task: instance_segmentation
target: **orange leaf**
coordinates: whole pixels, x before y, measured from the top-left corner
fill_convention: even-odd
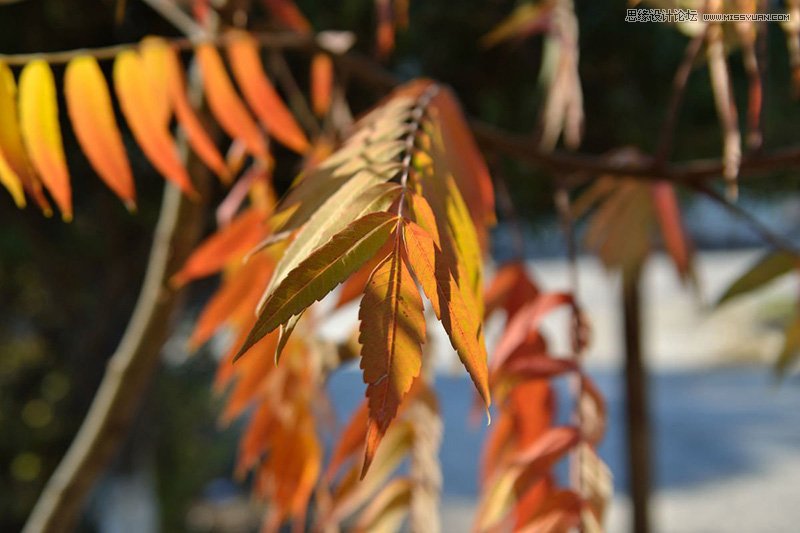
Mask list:
[[[220,270],[229,262],[243,257],[251,249],[266,236],[267,229],[264,223],[264,215],[259,210],[251,209],[241,214],[226,227],[221,229],[200,244],[187,260],[183,267],[172,279],[172,284],[181,285],[191,280],[210,275]]]
[[[490,174],[456,98],[450,89],[442,88],[433,99],[432,103],[439,115],[446,157],[458,187],[468,207],[477,228],[483,228],[496,222],[494,191]],[[480,244],[485,245],[483,237]]]
[[[234,371],[237,377],[221,417],[222,424],[227,424],[241,415],[245,410],[262,396],[269,386],[269,379],[277,369],[274,363],[273,355],[277,344],[277,331],[262,338],[253,348],[253,357],[246,358],[235,365]]]
[[[173,106],[177,120],[183,130],[192,149],[205,164],[225,183],[230,183],[231,175],[215,143],[210,137],[187,97],[183,69],[175,51],[161,38],[150,37],[143,40],[141,50],[150,60],[151,65],[163,65],[165,69],[165,79],[168,89],[167,97]],[[156,61],[157,56],[161,59]]]
[[[499,268],[484,294],[486,316],[490,315],[496,309],[503,308],[509,318],[516,314],[521,307],[538,296],[539,291],[534,282],[529,278],[524,263],[515,261],[504,265]]]
[[[270,158],[264,137],[253,119],[234,89],[218,51],[211,43],[200,44],[196,49],[196,55],[202,74],[205,91],[210,109],[225,132],[232,138],[241,140],[246,146],[249,152],[256,157],[265,161]]]
[[[59,123],[55,84],[52,72],[47,62],[43,60],[35,60],[25,66],[20,77],[19,99],[20,127],[23,139],[32,163],[34,167],[41,177],[44,184],[61,210],[63,219],[69,222],[72,218],[72,205],[70,179],[66,164]]]
[[[10,170],[15,174],[6,178],[10,183],[16,176],[22,183],[23,187],[28,194],[32,195],[46,217],[52,216],[52,208],[42,189],[41,181],[34,171],[28,157],[23,144],[18,117],[17,89],[13,74],[8,66],[0,61],[0,149]]]
[[[272,274],[274,265],[269,254],[260,254],[251,258],[246,264],[226,278],[222,285],[206,305],[197,320],[189,342],[190,347],[196,348],[208,341],[220,326],[228,320],[237,318],[238,313],[252,316],[260,297]]]
[[[64,80],[64,89],[69,116],[77,138],[83,150],[96,172],[106,183],[125,203],[129,210],[135,209],[135,192],[132,172],[115,118],[110,96],[105,79],[96,59],[90,56],[82,56],[74,59],[67,65]]]
[[[247,470],[255,467],[263,454],[266,452],[270,438],[275,430],[275,417],[273,407],[264,402],[255,412],[252,416],[245,432],[241,438],[239,448],[239,456],[237,462],[237,474],[243,476]]]
[[[259,56],[258,42],[249,34],[244,32],[234,32],[234,38],[230,40],[227,49],[231,66],[237,82],[251,108],[268,131],[274,138],[289,148],[299,153],[305,153],[309,148],[309,142],[305,135],[265,74]]]
[[[569,293],[552,292],[543,294],[521,308],[509,321],[503,334],[494,351],[492,363],[492,368],[499,368],[508,358],[519,345],[523,343],[529,332],[537,330],[542,319],[551,311],[563,305],[572,304],[574,300]]]
[[[422,300],[409,270],[400,253],[400,236],[396,235],[397,242],[393,251],[376,268],[367,284],[360,308],[359,317],[361,322],[359,341],[362,346],[361,368],[363,369],[370,414],[364,463],[361,475],[362,479],[368,469],[378,445],[391,421],[395,417],[399,406],[421,369],[422,345],[425,341],[425,323]]]
[[[407,256],[411,267],[424,292],[430,301],[436,315],[442,323],[453,346],[472,379],[487,408],[491,403],[488,382],[487,357],[481,317],[476,314],[477,309],[473,302],[467,301],[470,297],[469,291],[460,290],[447,264],[447,258],[435,244],[432,238],[423,228],[407,220],[404,226],[404,238]]]
[[[368,402],[364,401],[353,414],[350,421],[343,431],[330,460],[325,475],[326,479],[331,482],[341,465],[352,455],[361,448],[365,440],[369,414],[369,409]]]
[[[319,53],[313,57],[310,70],[311,84],[311,96],[313,109],[318,116],[324,116],[330,109],[333,85],[333,62],[327,54]]]
[[[573,427],[564,426],[552,428],[529,445],[522,449],[511,458],[512,463],[542,472],[549,468],[571,448],[579,442],[580,438],[579,430]]]
[[[197,195],[179,155],[173,138],[159,114],[159,107],[153,105],[153,101],[156,96],[153,92],[147,77],[144,64],[138,54],[132,50],[126,50],[117,55],[114,65],[113,74],[114,84],[122,111],[133,134],[144,153],[159,173],[177,186],[188,195],[193,196]]]
[[[391,0],[376,0],[375,4],[377,17],[376,44],[377,54],[379,58],[385,59],[393,51],[395,44],[394,14]]]
[[[659,181],[652,184],[652,191],[655,213],[658,219],[665,246],[675,265],[681,278],[685,280],[692,277],[691,249],[681,221],[680,211],[674,188],[670,182]]]

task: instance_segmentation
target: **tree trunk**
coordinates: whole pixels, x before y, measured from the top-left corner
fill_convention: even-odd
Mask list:
[[[650,521],[648,504],[651,490],[650,463],[650,439],[646,372],[644,366],[642,350],[641,301],[640,287],[641,268],[622,272],[622,290],[625,344],[625,378],[629,485],[632,504],[632,533],[650,533]]]

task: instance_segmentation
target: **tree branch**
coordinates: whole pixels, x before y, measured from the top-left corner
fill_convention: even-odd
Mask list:
[[[558,174],[611,175],[650,180],[662,180],[686,184],[717,178],[723,176],[723,164],[719,158],[696,159],[684,162],[662,164],[653,157],[643,162],[629,163],[614,162],[607,156],[558,151],[548,152],[539,149],[536,139],[530,136],[511,133],[479,120],[472,118],[469,122],[477,141],[482,147]],[[312,36],[283,32],[262,32],[253,34],[263,48],[278,50],[304,50],[310,53],[328,52],[344,72],[364,83],[382,91],[390,90],[403,81],[367,57],[351,52],[340,54],[323,46]],[[747,155],[742,158],[739,177],[751,177],[756,174],[782,169],[800,167],[800,146],[792,146]],[[72,50],[61,52],[38,54],[0,55],[0,60],[9,65],[20,66],[36,59],[43,59],[52,64],[63,64],[80,55],[90,55],[99,59],[111,59],[122,51],[138,47],[137,42],[101,48]],[[183,38],[169,41],[178,50],[190,50],[196,45],[192,40]],[[223,35],[205,40],[223,46],[229,37]]]
[[[94,483],[113,458],[125,436],[137,411],[151,377],[158,365],[162,346],[168,337],[172,317],[179,304],[179,292],[169,286],[169,279],[181,266],[198,239],[204,218],[205,205],[190,200],[172,185],[167,184],[143,285],[133,314],[117,350],[110,359],[103,379],[90,407],[89,411],[69,449],[47,484],[25,526],[23,533],[63,532],[71,530]],[[207,190],[210,179],[208,171],[193,157],[186,163],[199,191]]]

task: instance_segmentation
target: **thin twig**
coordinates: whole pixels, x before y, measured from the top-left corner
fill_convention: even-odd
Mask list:
[[[307,101],[282,53],[274,50],[270,55],[270,63],[277,79],[288,96],[289,104],[297,117],[303,124],[303,126],[315,136],[319,133],[319,124]]]
[[[794,255],[800,255],[800,251],[793,243],[774,232],[751,214],[736,203],[730,201],[706,183],[697,183],[693,187],[715,202],[723,207],[731,213],[745,221],[750,227],[754,231],[764,240],[776,248],[790,253]]]
[[[505,155],[558,174],[603,175],[614,175],[647,180],[664,180],[677,183],[690,184],[723,176],[723,165],[718,158],[699,159],[656,166],[654,160],[628,163],[615,162],[607,156],[557,151],[549,153],[537,149],[536,139],[528,135],[515,134],[474,118],[468,122],[481,148]],[[254,33],[253,35],[263,48],[278,50],[303,50],[309,53],[325,52],[330,54],[343,70],[353,78],[383,91],[391,89],[401,83],[400,79],[373,61],[354,52],[338,55],[324,48],[311,37],[294,33],[278,32]],[[766,173],[773,170],[800,167],[800,146],[790,146],[746,155],[741,159],[740,178]],[[120,52],[138,47],[137,42],[101,48],[72,50],[52,53],[12,55],[0,55],[0,61],[13,66],[24,65],[36,59],[43,59],[53,64],[63,64],[78,56],[89,55],[99,59],[112,59]],[[196,44],[187,39],[175,39],[170,41],[173,47],[182,50],[192,49]],[[224,46],[228,38],[221,36],[207,41]]]
[[[64,51],[9,55],[0,53],[0,61],[10,66],[23,66],[35,60],[43,60],[54,65],[67,63],[76,57],[85,56],[91,56],[99,60],[106,60],[113,59],[121,52],[138,48],[140,43],[124,43],[105,47],[73,49]],[[266,32],[252,34],[264,49],[321,49],[311,37],[291,32]],[[178,50],[192,50],[198,42],[188,38],[167,39],[171,46]],[[231,38],[229,34],[203,38],[202,42],[215,44],[219,46],[225,45]]]
[[[668,159],[671,153],[674,135],[680,108],[682,104],[690,73],[705,38],[705,31],[692,39],[686,48],[683,59],[676,71],[673,81],[673,90],[665,121],[662,127],[658,147],[654,156],[654,164],[658,166],[663,165]]]
[[[184,35],[193,40],[202,40],[211,37],[211,34],[184,11],[172,0],[141,0],[159,14],[163,18],[169,22]]]

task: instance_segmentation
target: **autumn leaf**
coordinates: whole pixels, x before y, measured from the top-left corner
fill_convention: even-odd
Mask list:
[[[276,268],[275,274],[264,296],[264,301],[290,272],[309,256],[311,252],[324,243],[354,220],[372,212],[386,210],[399,193],[398,185],[383,183],[388,179],[387,175],[374,174],[367,171],[363,171],[341,186],[339,190],[326,200],[299,231],[282,256]]]
[[[800,263],[798,257],[788,252],[776,251],[765,254],[743,274],[732,283],[719,299],[716,305],[720,305],[732,299],[757,289],[778,278],[796,269]]]
[[[222,60],[217,50],[212,44],[204,43],[196,48],[196,57],[202,73],[204,87],[209,107],[220,125],[231,138],[238,139],[242,141],[252,155],[266,162],[270,157],[264,137],[247,109],[239,97],[228,75]]]
[[[225,278],[221,286],[206,305],[197,320],[189,341],[189,346],[195,349],[207,341],[223,323],[245,317],[250,318],[261,294],[262,288],[267,284],[273,269],[273,259],[266,255],[261,255],[253,258],[235,272]]]
[[[294,269],[288,273],[284,280],[274,289],[261,307],[262,311],[254,327],[237,355],[239,357],[261,338],[326,295],[376,253],[387,239],[397,221],[396,217],[384,212],[378,212],[367,215],[355,221],[312,253]]]
[[[680,211],[674,187],[671,183],[659,181],[652,184],[652,191],[655,214],[658,220],[666,249],[672,259],[679,274],[683,280],[689,280],[693,277],[692,266],[692,254],[690,245],[681,220]]]
[[[165,52],[165,48],[154,44],[161,40],[157,37],[148,37],[143,39],[139,47],[139,53],[147,80],[153,96],[152,104],[155,118],[167,128],[173,111],[170,95],[170,82],[171,70],[168,57]]]
[[[227,226],[221,229],[201,243],[193,252],[179,272],[174,275],[171,281],[177,287],[191,280],[207,276],[215,273],[222,269],[228,262],[242,258],[254,246],[263,239],[267,232],[267,228],[264,223],[264,214],[257,209],[252,208],[242,213]]]
[[[401,254],[399,235],[395,235],[396,244],[393,250],[376,268],[366,286],[359,313],[360,325],[359,341],[362,345],[361,367],[364,373],[370,412],[364,463],[361,475],[362,479],[368,470],[377,448],[389,424],[396,415],[398,407],[421,370],[422,345],[425,341],[425,323],[422,301],[415,283]]]
[[[96,59],[90,56],[82,56],[74,59],[67,65],[64,77],[64,89],[69,116],[78,141],[92,166],[109,187],[124,201],[129,210],[135,209],[135,191],[132,172],[116,121],[106,81]]]
[[[436,315],[442,323],[453,346],[472,379],[487,408],[491,402],[488,384],[487,356],[482,325],[482,315],[478,313],[474,302],[469,302],[468,294],[460,290],[448,266],[444,255],[427,232],[415,223],[406,221],[403,230],[405,248],[411,268],[430,302]]]
[[[481,44],[486,48],[492,47],[504,41],[514,38],[520,39],[533,34],[545,31],[549,27],[552,9],[549,3],[545,2],[537,3],[528,2],[519,4],[511,14],[481,39]]]
[[[317,53],[312,59],[310,72],[311,84],[311,94],[312,106],[316,114],[320,116],[327,114],[331,104],[333,85],[333,76],[334,72],[332,59],[326,54],[322,53]]]
[[[258,44],[253,37],[244,32],[234,32],[228,43],[227,50],[234,75],[248,103],[259,119],[273,137],[289,148],[301,154],[307,152],[310,146],[307,138],[278,94],[264,72],[259,56]]]
[[[163,119],[161,107],[153,104],[155,96],[145,71],[145,66],[137,52],[129,49],[117,55],[113,70],[114,87],[127,122],[141,149],[159,173],[172,182],[188,195],[197,196],[196,191],[178,153],[177,147]]]
[[[19,131],[16,103],[16,86],[12,72],[5,63],[0,62],[0,181],[12,196],[17,207],[24,207],[26,203],[23,188],[23,179],[21,175],[26,173],[26,159]]]
[[[476,227],[482,229],[496,223],[494,189],[489,171],[456,98],[449,88],[441,88],[434,97],[432,103],[438,116],[442,139],[444,156],[467,206]],[[486,239],[481,235],[481,242]]]
[[[223,182],[227,183],[231,181],[231,175],[219,151],[203,125],[187,97],[183,69],[176,52],[163,38],[149,37],[143,40],[140,48],[144,57],[150,59],[149,64],[145,63],[146,68],[163,68],[163,74],[167,89],[166,97],[173,109],[178,122],[186,134],[187,140],[192,149],[198,156]],[[167,114],[169,110],[160,112]]]
[[[62,218],[66,221],[72,220],[72,203],[70,179],[66,164],[59,123],[56,91],[54,78],[48,63],[42,60],[35,60],[25,66],[20,77],[19,94],[19,109],[20,131],[32,164],[40,176],[45,186],[52,196],[62,213]]]

